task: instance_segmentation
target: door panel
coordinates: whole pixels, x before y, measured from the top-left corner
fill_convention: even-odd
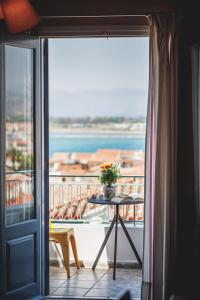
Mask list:
[[[7,241],[6,247],[7,259],[7,270],[8,274],[7,281],[7,286],[8,290],[12,290],[28,284],[36,282],[35,273],[35,268],[34,264],[35,254],[34,247],[35,249],[35,234],[30,235],[10,240],[12,241]],[[24,259],[24,253],[26,253],[26,264],[23,263]]]
[[[1,224],[3,233],[1,246],[2,250],[2,261],[4,273],[4,282],[2,290],[2,299],[27,299],[41,294],[41,210],[42,188],[42,126],[40,90],[40,45],[38,39],[31,39],[24,37],[19,39],[5,42],[2,49],[3,63],[3,91],[1,95],[1,108],[4,111],[1,131],[2,135],[2,146],[3,155],[1,161],[3,175],[1,178],[1,199],[3,206],[1,217]]]

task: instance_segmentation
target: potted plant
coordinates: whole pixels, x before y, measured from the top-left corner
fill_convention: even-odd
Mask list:
[[[120,168],[119,163],[107,163],[100,166],[100,172],[99,179],[101,183],[103,186],[103,190],[104,198],[109,200],[113,198],[115,196],[116,192],[116,186],[115,184],[117,181],[121,176],[120,172]]]

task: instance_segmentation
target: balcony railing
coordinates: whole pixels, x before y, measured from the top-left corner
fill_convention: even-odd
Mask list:
[[[97,222],[104,223],[111,221],[113,217],[115,206],[110,206],[95,205],[87,202],[88,197],[94,194],[102,194],[102,186],[98,180],[98,176],[94,175],[49,175],[49,216],[53,221],[60,222],[75,222],[84,223]],[[9,172],[10,177],[6,181],[6,201],[8,225],[12,219],[12,222],[27,220],[31,218],[33,211],[33,180],[29,174],[20,179],[12,179],[12,175],[21,174],[21,172]],[[122,176],[117,184],[117,193],[134,194],[144,198],[144,176]],[[136,225],[136,222],[143,222],[144,218],[144,204],[138,204],[136,205],[128,205],[120,206],[120,216],[126,221],[132,222]]]
[[[8,173],[7,172],[6,185],[5,193],[6,199],[6,224],[9,225],[21,222],[32,219],[34,216],[34,181],[32,177],[31,178],[29,174],[21,173],[12,172]],[[21,178],[17,179],[17,178],[12,178],[12,174],[16,177],[18,177],[18,173],[19,175],[23,174],[25,175]]]
[[[102,194],[102,187],[99,183],[97,175],[49,175],[49,199],[50,217],[53,221],[62,222],[83,222],[81,223],[98,222],[102,223],[108,222],[113,218],[115,206],[106,206],[90,204],[86,201],[88,197],[94,194]],[[117,185],[117,193],[123,193],[139,195],[140,197],[144,197],[144,176],[122,176]],[[120,207],[120,214],[125,221],[134,222],[143,222],[144,218],[144,204],[138,204],[136,205],[125,205]]]

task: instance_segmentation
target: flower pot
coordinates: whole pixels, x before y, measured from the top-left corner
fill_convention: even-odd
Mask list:
[[[105,199],[110,200],[116,195],[116,186],[104,186],[103,189],[103,194]]]

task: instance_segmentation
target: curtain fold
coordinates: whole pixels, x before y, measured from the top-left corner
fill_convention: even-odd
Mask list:
[[[179,39],[179,18],[174,14],[163,14],[149,17],[150,27],[150,44],[149,87],[146,140],[146,166],[145,175],[146,179],[145,190],[145,219],[143,276],[142,299],[157,300],[162,300],[169,299],[172,290],[173,274],[176,246],[176,234],[177,180],[177,149],[178,107],[178,61]]]

